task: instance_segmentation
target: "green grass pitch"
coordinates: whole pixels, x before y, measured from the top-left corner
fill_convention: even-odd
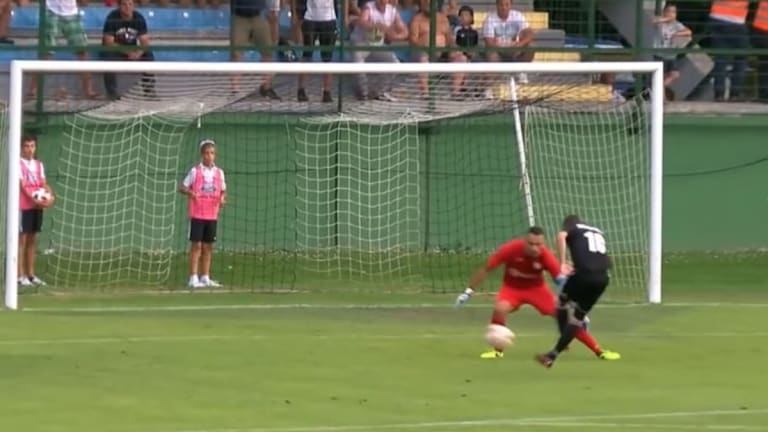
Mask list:
[[[508,321],[518,335],[517,345],[500,361],[480,361],[479,354],[484,348],[481,332],[489,317],[490,296],[478,296],[463,310],[451,308],[454,294],[382,293],[338,289],[320,294],[196,293],[83,293],[76,295],[31,294],[20,297],[24,311],[0,313],[0,401],[3,431],[68,432],[130,432],[475,431],[547,431],[622,430],[671,431],[697,430],[768,431],[768,375],[764,374],[768,335],[768,300],[764,254],[724,256],[680,256],[668,259],[665,266],[665,306],[606,303],[592,313],[594,333],[603,346],[621,352],[625,358],[616,362],[601,362],[576,343],[550,371],[533,362],[532,354],[550,348],[556,337],[553,322],[526,308]]]

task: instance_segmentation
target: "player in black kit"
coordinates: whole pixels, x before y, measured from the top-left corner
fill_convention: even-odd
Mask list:
[[[603,232],[599,228],[583,223],[577,215],[569,215],[564,218],[561,230],[558,234],[558,246],[561,262],[565,263],[565,252],[566,246],[573,264],[573,271],[559,294],[557,317],[560,337],[555,346],[549,353],[536,355],[536,360],[545,367],[551,367],[559,354],[565,350],[574,338],[575,329],[582,327],[584,318],[597,302],[609,284],[609,271],[611,264]],[[621,357],[618,353],[606,351],[600,357],[609,360],[616,360]]]

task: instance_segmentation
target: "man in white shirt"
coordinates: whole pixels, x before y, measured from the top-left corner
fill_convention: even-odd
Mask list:
[[[387,0],[374,0],[367,3],[363,9],[350,36],[353,45],[360,46],[382,46],[397,41],[408,40],[409,32],[396,8]],[[354,62],[365,62],[369,60],[381,62],[400,62],[393,51],[365,51],[353,50],[352,57]],[[388,83],[384,86],[383,91],[377,94],[369,92],[366,74],[359,74],[358,79],[358,96],[361,100],[367,97],[391,101],[396,100],[388,91]]]
[[[496,0],[496,12],[490,13],[484,21],[482,29],[482,36],[488,50],[486,59],[491,62],[531,62],[535,52],[529,51],[522,51],[518,48],[528,48],[533,40],[534,33],[522,13],[512,8],[512,0]]]

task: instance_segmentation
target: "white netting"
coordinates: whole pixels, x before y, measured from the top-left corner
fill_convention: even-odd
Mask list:
[[[616,101],[610,85],[592,83],[592,73],[473,74],[457,90],[453,74],[431,74],[424,95],[419,75],[391,73],[386,98],[358,100],[352,79],[334,87],[334,104],[318,101],[319,76],[308,77],[309,104],[295,101],[295,76],[276,76],[273,87],[284,100],[269,100],[257,94],[263,79],[255,74],[243,75],[235,92],[231,74],[155,74],[151,93],[139,75],[117,101],[89,105],[66,117],[58,142],[56,155],[45,161],[54,173],[58,204],[50,210],[52,231],[47,234],[46,279],[59,286],[138,286],[158,284],[179,288],[187,278],[185,204],[175,187],[198,156],[195,142],[204,136],[217,139],[232,203],[222,212],[215,270],[227,287],[246,288],[358,287],[357,282],[376,282],[392,287],[454,291],[498,244],[525,231],[530,210],[552,233],[566,213],[575,212],[605,229],[617,264],[614,292],[630,300],[642,300],[646,277],[648,218],[648,111],[642,103]],[[523,175],[513,113],[518,107],[524,112],[523,130],[532,190],[532,210],[520,185]]]
[[[179,159],[182,152],[193,153],[197,150],[187,134],[190,125],[209,112],[217,110],[257,90],[261,80],[253,75],[240,77],[237,91],[233,90],[233,80],[227,75],[166,75],[153,76],[150,88],[146,78],[141,78],[115,101],[66,118],[65,135],[59,152],[57,189],[58,201],[55,211],[55,228],[50,235],[50,242],[46,251],[50,268],[49,280],[57,285],[94,284],[101,286],[128,282],[140,285],[162,283],[168,281],[178,231],[176,187],[179,182]]]
[[[524,105],[534,104],[542,101],[567,103],[584,101],[593,102],[610,102],[613,96],[610,86],[603,84],[592,84],[590,74],[477,74],[465,75],[460,90],[454,90],[453,74],[429,74],[427,93],[422,91],[419,76],[414,74],[397,75],[394,79],[386,76],[374,75],[376,83],[387,82],[389,91],[378,94],[378,99],[369,97],[365,100],[348,100],[343,104],[341,114],[334,110],[326,115],[310,119],[314,122],[346,120],[363,122],[369,124],[384,124],[410,122],[423,122],[509,110],[517,103]],[[511,90],[512,79],[517,82],[515,94]]]
[[[51,233],[50,258],[53,283],[65,285],[89,281],[104,284],[132,281],[139,283],[157,283],[166,280],[170,268],[171,248],[176,227],[174,215],[177,210],[175,192],[180,149],[187,147],[182,141],[188,124],[174,121],[147,121],[145,116],[113,121],[95,119],[86,115],[77,115],[70,120],[59,158],[55,228]]]
[[[574,110],[569,110],[532,106],[526,107],[524,127],[535,219],[553,235],[566,215],[574,213],[604,230],[614,265],[612,284],[607,296],[614,299],[640,301],[645,298],[648,273],[649,187],[650,183],[649,108],[640,98],[624,104],[594,104]]]
[[[137,81],[119,95],[119,99],[111,103],[100,106],[82,113],[84,116],[103,119],[115,120],[144,116],[157,116],[181,122],[189,122],[209,112],[213,112],[255,92],[263,82],[263,77],[251,74],[240,76],[192,74],[152,74],[138,78],[130,76],[120,76],[124,81]]]
[[[411,124],[367,125],[346,121],[320,123],[301,121],[296,129],[297,199],[297,245],[299,250],[308,255],[308,270],[332,274],[345,278],[351,275],[378,278],[384,275],[395,274],[406,276],[414,273],[412,257],[422,244],[420,221],[419,154],[420,144],[416,126]]]

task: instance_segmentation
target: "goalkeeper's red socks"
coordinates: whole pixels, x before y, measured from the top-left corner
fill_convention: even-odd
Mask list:
[[[506,315],[505,313],[501,313],[494,310],[491,320],[491,324],[501,325],[502,326],[506,326]]]
[[[584,329],[580,327],[576,329],[574,336],[578,340],[590,349],[596,355],[601,355],[602,351],[599,345],[589,332]]]

